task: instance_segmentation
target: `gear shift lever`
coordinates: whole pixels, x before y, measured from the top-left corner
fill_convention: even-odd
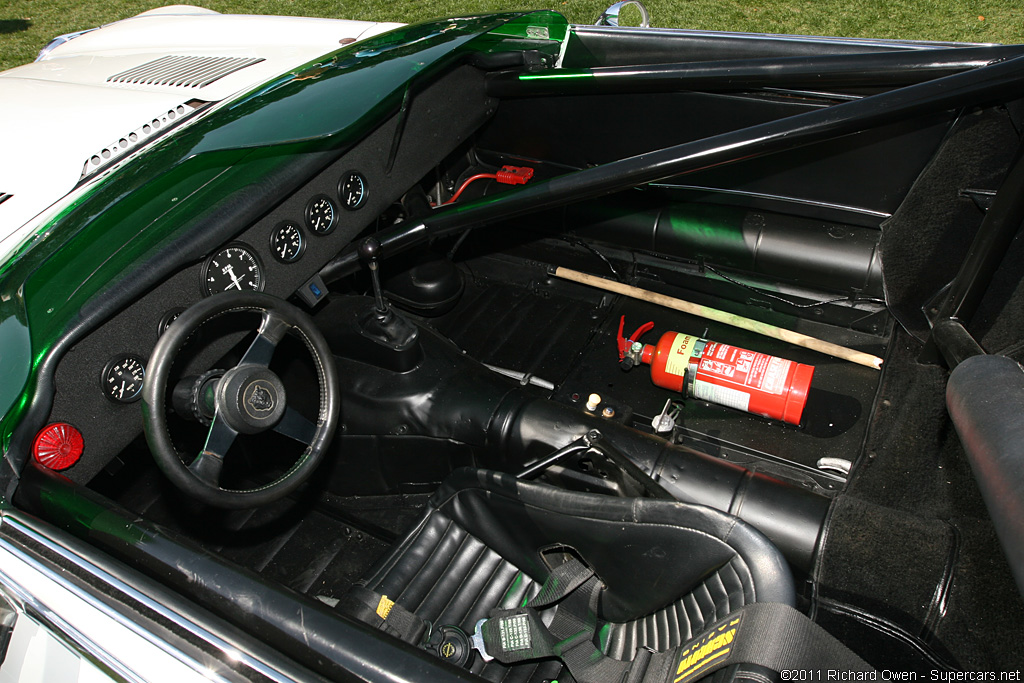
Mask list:
[[[374,295],[377,316],[382,320],[390,316],[391,312],[383,296],[380,282],[379,267],[379,258],[382,247],[377,237],[369,236],[358,246],[358,254],[360,259],[367,263],[370,273]]]
[[[374,296],[374,308],[362,314],[358,319],[359,337],[371,340],[374,344],[363,348],[361,354],[354,349],[358,355],[362,355],[364,360],[395,371],[405,371],[417,364],[422,356],[418,338],[418,328],[408,320],[392,310],[383,295],[380,274],[379,262],[383,247],[375,236],[370,236],[361,242],[358,248],[358,257],[366,263],[370,273]]]

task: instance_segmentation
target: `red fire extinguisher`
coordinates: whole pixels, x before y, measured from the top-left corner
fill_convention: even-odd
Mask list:
[[[651,365],[651,379],[657,386],[682,393],[684,397],[691,397],[794,424],[800,423],[815,367],[674,331],[665,332],[656,345],[643,344],[638,339],[654,326],[653,321],[643,325],[629,338],[623,337],[624,315],[618,330],[619,363],[627,370],[642,362]]]

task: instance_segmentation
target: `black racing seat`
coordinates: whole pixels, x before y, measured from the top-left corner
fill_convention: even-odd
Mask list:
[[[791,572],[778,550],[759,532],[732,515],[705,507],[649,498],[622,498],[573,492],[491,471],[464,469],[453,473],[432,497],[421,520],[357,585],[391,600],[415,616],[434,625],[452,625],[472,635],[477,621],[487,617],[492,609],[518,607],[537,594],[558,559],[573,556],[591,566],[602,583],[598,611],[601,650],[615,659],[630,661],[640,646],[660,651],[681,645],[721,618],[753,602],[795,603]],[[573,680],[558,659],[524,662],[509,666],[475,657],[470,669],[489,681],[536,683]],[[714,680],[732,680],[745,668],[740,664],[714,673]]]

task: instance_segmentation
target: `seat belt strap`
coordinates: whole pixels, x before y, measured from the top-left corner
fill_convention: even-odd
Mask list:
[[[755,664],[777,672],[790,669],[813,670],[839,670],[870,673],[872,668],[821,627],[790,606],[776,603],[754,603],[732,613],[680,647],[657,653],[639,649],[632,662],[616,660],[602,653],[594,643],[597,626],[596,612],[600,581],[580,562],[580,567],[562,565],[549,577],[538,596],[522,607],[511,610],[493,610],[489,619],[478,622],[473,642],[486,658],[493,658],[507,664],[547,657],[560,658],[578,683],[690,683],[730,664]],[[560,602],[550,625],[545,627],[537,608]]]
[[[861,673],[873,673],[874,669],[811,619],[788,605],[777,603],[753,603],[719,621],[696,638],[673,652],[674,663],[665,682],[670,683],[690,683],[728,665],[740,663],[755,664],[777,672],[793,669],[820,671],[823,680],[827,670],[838,670]]]
[[[574,592],[594,576],[594,570],[578,559],[574,557],[553,569],[539,591],[525,606],[535,608],[546,607],[555,603]]]
[[[497,659],[506,664],[553,656],[559,658],[578,682],[595,681],[614,683],[622,681],[631,667],[631,663],[607,657],[595,646],[594,637],[597,627],[597,605],[602,585],[591,568],[573,557],[553,570],[537,595],[522,607],[509,610],[493,610],[489,619],[479,621],[473,641],[485,657]],[[558,605],[550,624],[545,627],[538,610],[557,603]]]
[[[387,596],[375,592],[363,586],[353,585],[334,608],[347,615],[384,631],[410,644],[421,645],[424,637],[430,629],[429,623],[401,606]]]

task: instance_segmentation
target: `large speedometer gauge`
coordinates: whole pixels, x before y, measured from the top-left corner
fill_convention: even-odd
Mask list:
[[[202,272],[202,285],[204,293],[208,295],[230,291],[262,291],[265,285],[265,281],[262,263],[250,247],[241,243],[235,243],[227,246],[209,258],[204,265]]]

